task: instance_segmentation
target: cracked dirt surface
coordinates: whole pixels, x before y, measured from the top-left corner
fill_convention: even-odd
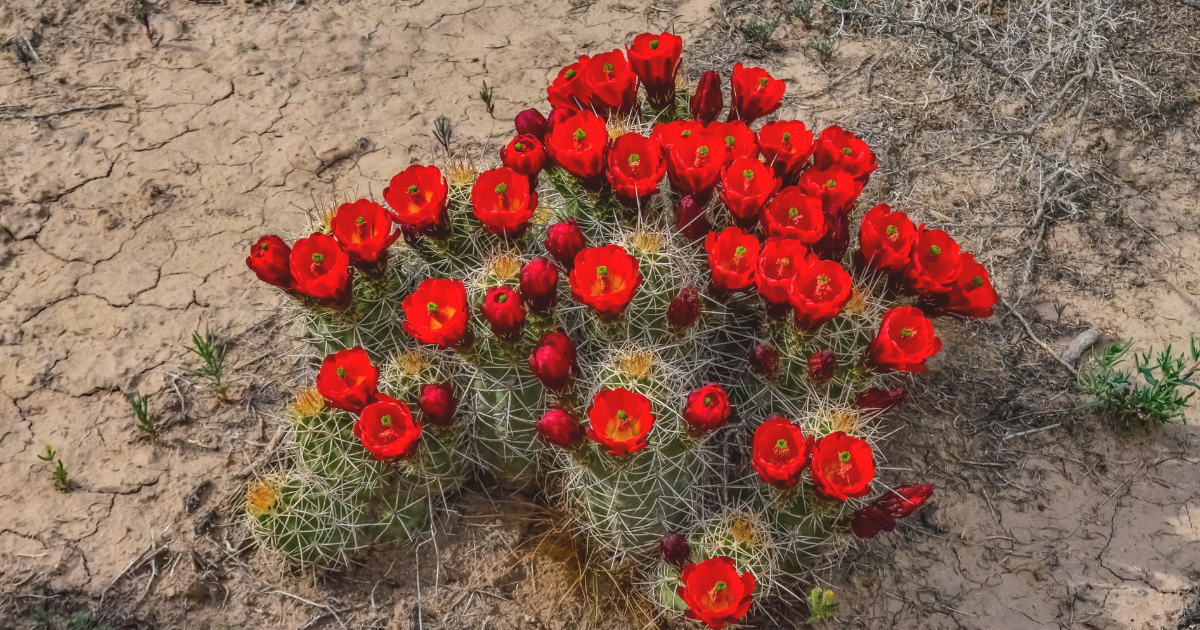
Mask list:
[[[515,112],[541,103],[547,81],[577,53],[612,49],[642,30],[671,27],[684,37],[695,69],[728,69],[734,59],[702,55],[712,38],[729,37],[721,19],[730,7],[712,2],[329,2],[217,6],[178,1],[156,4],[150,18],[162,41],[153,48],[123,3],[101,0],[17,0],[0,7],[0,36],[36,33],[40,58],[29,78],[8,50],[0,63],[0,526],[0,627],[24,627],[28,607],[41,603],[89,607],[128,627],[337,627],[582,627],[600,617],[558,558],[521,553],[535,506],[522,497],[491,497],[475,486],[432,546],[372,552],[351,572],[313,577],[257,565],[231,514],[252,465],[270,440],[289,387],[307,377],[273,292],[255,281],[242,262],[258,235],[296,230],[306,210],[346,195],[378,195],[393,173],[437,154],[429,129],[440,114],[454,120],[457,145],[495,152],[508,137]],[[947,352],[923,380],[930,390],[895,423],[905,427],[889,446],[889,464],[940,486],[932,509],[823,574],[843,601],[840,624],[866,628],[1180,628],[1200,589],[1200,435],[1192,424],[1139,434],[1071,410],[1070,379],[1001,308],[991,321],[946,325]],[[1088,160],[1106,168],[1112,192],[1088,218],[1054,224],[1032,289],[1016,306],[1057,349],[1090,324],[1140,344],[1179,343],[1200,329],[1200,140],[1194,109],[1171,131],[1148,137],[1120,124],[1088,124],[1079,138]],[[920,104],[930,80],[920,72],[865,70],[902,44],[849,36],[825,66],[797,46],[756,60],[792,86],[783,114],[819,127],[836,122],[871,137],[887,170],[866,194],[926,218],[977,223],[971,202],[988,196],[991,179],[967,156],[918,173],[909,168],[955,152],[930,141],[951,103]],[[233,340],[231,404],[220,404],[184,374],[183,343],[205,325]],[[1014,249],[1017,229],[962,230],[968,248],[984,253],[1003,295],[1016,295],[1026,252]],[[169,424],[157,445],[137,439],[122,391],[148,392]],[[34,456],[53,444],[75,483],[68,494],[53,492],[48,467]],[[497,121],[487,115],[476,94],[483,79],[497,88]],[[807,615],[793,609],[774,619],[797,625]],[[1068,306],[1059,322],[1056,299]]]

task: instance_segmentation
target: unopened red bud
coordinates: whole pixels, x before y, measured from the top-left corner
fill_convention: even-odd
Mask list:
[[[453,419],[457,408],[457,400],[454,394],[454,389],[451,382],[447,381],[440,384],[428,384],[423,387],[419,407],[422,413],[422,418],[425,423],[438,426],[449,426],[453,423]]]
[[[902,386],[889,391],[879,388],[870,388],[860,393],[855,399],[854,406],[860,409],[874,409],[882,411],[887,411],[903,403],[907,393]]]
[[[525,302],[534,313],[547,314],[555,307],[557,296],[558,270],[552,262],[545,258],[538,257],[532,260],[523,267],[520,273],[520,293]]]
[[[564,222],[557,223],[549,227],[545,243],[545,247],[554,258],[568,271],[574,269],[574,261],[577,254],[588,246],[586,240],[575,218],[569,218]]]
[[[682,198],[676,218],[676,226],[689,241],[696,241],[706,236],[710,231],[712,226],[705,213],[705,208],[690,195]]]
[[[708,71],[703,74],[698,84],[697,89],[690,102],[690,112],[693,119],[707,124],[713,122],[719,115],[723,107],[723,98],[721,90],[721,77],[716,71]]]
[[[571,451],[577,451],[585,442],[585,434],[581,424],[577,417],[566,411],[559,409],[549,409],[535,425],[535,429],[544,441],[552,445]]]
[[[933,484],[923,484],[919,485],[908,485],[896,487],[890,492],[872,502],[875,507],[895,518],[905,518],[921,506],[932,496],[934,488]]]
[[[489,323],[494,334],[502,339],[511,340],[519,337],[526,319],[526,309],[519,294],[508,287],[501,286],[493,289],[488,293],[481,309],[484,317]]]
[[[529,359],[530,369],[547,389],[560,392],[566,389],[573,383],[577,362],[575,344],[562,329],[545,335],[539,344],[533,351]]]
[[[780,366],[780,354],[778,350],[769,344],[764,343],[756,345],[751,351],[750,360],[750,368],[754,373],[767,378],[772,378],[778,373]]]
[[[660,546],[660,551],[665,562],[682,570],[685,566],[691,562],[691,548],[686,538],[678,533],[668,532],[661,537]]]
[[[536,109],[529,109],[521,112],[515,118],[515,126],[517,135],[533,135],[541,141],[549,131],[549,122],[543,114]]]
[[[695,324],[701,315],[701,305],[699,291],[694,287],[684,287],[678,296],[673,299],[668,306],[667,313],[668,322],[671,328],[676,331],[682,331],[686,330]]]
[[[826,383],[833,377],[837,367],[837,359],[835,353],[829,349],[825,349],[812,354],[808,360],[807,365],[807,376],[811,382],[818,385]]]
[[[572,116],[577,112],[573,110],[561,107],[554,107],[551,111],[548,121],[548,133],[553,131],[558,123]]]

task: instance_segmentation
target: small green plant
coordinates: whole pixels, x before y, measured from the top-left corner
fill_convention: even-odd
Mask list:
[[[756,42],[762,46],[766,46],[775,30],[779,27],[780,21],[777,19],[766,21],[760,21],[757,19],[751,19],[742,26],[742,31],[749,40]]]
[[[811,26],[811,13],[815,3],[814,0],[801,0],[790,6],[790,13],[792,17],[801,20],[807,29]]]
[[[150,24],[150,8],[145,0],[134,0],[132,7],[132,12],[135,20],[143,26],[147,37],[153,45],[157,34]]]
[[[486,83],[484,79],[480,94],[480,98],[483,102],[485,104],[486,110],[493,119],[494,117],[494,102],[493,104],[494,89]]]
[[[125,397],[131,406],[135,414],[136,422],[136,427],[146,436],[153,441],[157,439],[159,430],[159,416],[150,412],[149,405],[151,397],[146,395],[142,395],[135,390],[134,392],[126,393]]]
[[[810,593],[807,600],[809,605],[810,615],[807,621],[808,624],[826,623],[831,621],[836,612],[838,605],[834,600],[834,593],[830,590],[823,590],[819,588],[814,588]]]
[[[33,608],[30,612],[30,621],[35,629],[42,629],[49,628],[52,618],[52,613],[43,606],[40,605]]]
[[[834,47],[834,43],[832,37],[817,38],[810,42],[807,47],[812,50],[818,55],[822,62],[828,62],[832,57]]]
[[[434,138],[441,144],[448,155],[450,151],[449,147],[451,140],[453,129],[452,121],[447,116],[440,116],[435,120],[434,127]]]
[[[34,58],[21,39],[15,37],[10,40],[9,45],[13,50],[17,58],[18,63],[22,64],[24,70],[27,74],[31,73],[30,63],[34,60]]]
[[[220,402],[227,402],[227,385],[223,382],[224,366],[228,346],[210,331],[206,330],[202,335],[198,330],[192,334],[192,345],[184,348],[188,351],[201,358],[202,366],[189,371],[194,375],[208,380],[210,389]]]
[[[1195,391],[1181,393],[1181,388],[1199,388],[1192,379],[1200,363],[1200,345],[1194,336],[1188,352],[1176,355],[1170,346],[1156,354],[1151,349],[1143,353],[1134,353],[1134,372],[1121,369],[1132,343],[1114,344],[1108,347],[1099,359],[1093,357],[1092,364],[1078,372],[1077,388],[1092,399],[1079,407],[1083,408],[1100,407],[1132,427],[1150,427],[1183,419],[1183,413]]]
[[[56,468],[52,472],[55,490],[66,493],[70,491],[70,481],[66,470],[62,463],[61,459],[58,459]],[[36,456],[41,460],[47,462],[53,462],[56,458],[57,452],[53,450],[51,446],[47,444],[44,454]]]
[[[1053,305],[1057,315],[1057,321],[1061,321],[1061,318],[1067,306],[1066,304],[1056,299],[1054,305]]]
[[[850,9],[853,5],[855,0],[827,0],[828,5],[836,10],[842,11]]]

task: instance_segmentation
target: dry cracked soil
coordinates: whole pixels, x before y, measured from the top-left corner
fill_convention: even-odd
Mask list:
[[[928,24],[974,15],[983,23],[1012,25],[1025,2],[899,2],[898,22],[873,3],[789,4],[703,0],[183,1],[148,4],[149,37],[129,3],[110,0],[6,0],[0,11],[0,151],[0,627],[229,628],[537,628],[628,627],[636,622],[607,610],[560,556],[530,549],[543,509],[535,500],[471,484],[438,537],[416,548],[373,550],[341,574],[299,574],[266,562],[240,529],[236,508],[276,432],[291,389],[311,378],[311,364],[294,339],[280,296],[254,280],[242,261],[259,234],[295,232],[308,212],[344,197],[378,195],[390,177],[408,165],[437,159],[432,122],[443,114],[453,121],[456,150],[493,161],[517,111],[542,104],[545,85],[575,54],[617,48],[641,31],[670,28],[685,38],[687,71],[721,70],[748,58],[790,84],[781,117],[849,127],[875,145],[882,167],[866,194],[955,232],[988,265],[1007,304],[991,320],[945,324],[946,349],[921,381],[925,391],[895,421],[887,465],[939,486],[933,505],[893,533],[816,571],[815,578],[838,594],[838,626],[861,628],[1189,628],[1200,622],[1200,414],[1152,431],[1128,430],[1102,414],[1078,411],[1071,373],[1052,357],[1091,325],[1138,346],[1182,345],[1200,326],[1200,12],[1190,0],[1070,4],[1065,13],[1027,24],[1026,47],[1004,48],[1012,28],[986,41],[961,21],[939,31]],[[217,401],[188,370],[196,361],[182,349],[194,331],[208,328],[230,342],[228,402]],[[156,443],[138,438],[124,392],[145,392],[167,424]],[[773,607],[754,620],[761,627],[802,627],[808,611],[796,605]],[[49,466],[36,457],[50,444],[72,479],[70,493],[55,492]],[[477,97],[484,80],[497,91],[494,120]],[[1112,9],[1115,16],[1088,32],[1085,14]],[[779,20],[767,38],[751,38],[756,20]],[[1076,68],[1060,68],[1077,48],[1090,56]],[[1040,68],[1023,60],[1040,50],[1051,60]]]

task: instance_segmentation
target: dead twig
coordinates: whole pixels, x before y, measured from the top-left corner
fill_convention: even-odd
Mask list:
[[[1039,345],[1056,360],[1070,371],[1073,375],[1077,375],[1077,370],[1065,361],[1057,354],[1044,342],[1037,337],[1032,330],[1030,325],[1020,313],[1002,296],[1001,301],[1009,310],[1020,321],[1029,337]]]

